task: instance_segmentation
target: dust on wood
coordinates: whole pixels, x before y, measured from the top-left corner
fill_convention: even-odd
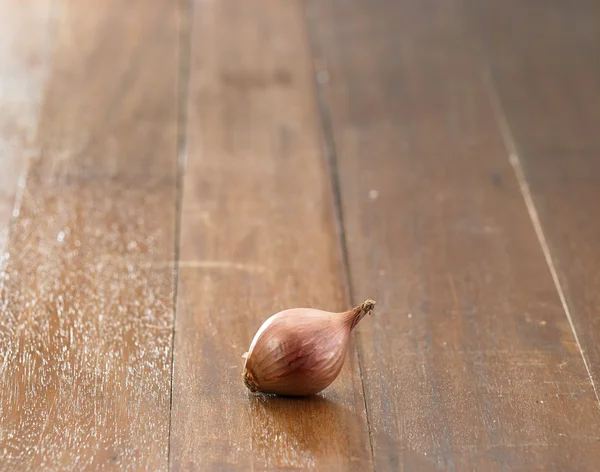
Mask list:
[[[174,246],[177,95],[178,5],[170,1],[137,2],[66,0],[58,2],[29,2],[50,11],[46,27],[34,19],[22,29],[28,40],[15,44],[15,53],[28,55],[30,46],[44,52],[50,46],[35,44],[48,28],[54,28],[55,41],[47,79],[31,97],[42,102],[32,146],[40,151],[31,157],[18,212],[14,213],[13,230],[5,248],[0,294],[2,364],[0,368],[0,468],[29,470],[48,469],[167,469],[173,303],[173,267],[156,267],[155,261],[174,260]]]

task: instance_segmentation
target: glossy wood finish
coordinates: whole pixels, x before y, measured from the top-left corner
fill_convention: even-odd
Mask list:
[[[13,213],[17,214],[20,200],[19,181],[25,172],[28,159],[38,151],[33,146],[41,97],[45,82],[49,52],[54,41],[54,24],[50,0],[41,0],[31,1],[24,4],[18,0],[0,0],[0,7],[2,26],[0,30],[0,255],[2,255],[8,236],[10,223]]]
[[[324,100],[329,104],[337,158],[352,282],[357,301],[367,294],[379,299],[379,316],[358,334],[376,470],[595,470],[597,462],[600,419],[596,397],[546,263],[511,166],[485,83],[478,39],[470,34],[460,2],[310,1],[309,17],[316,37],[315,46],[321,77],[330,77],[324,88]]]
[[[600,107],[600,6],[589,0],[576,3],[455,0],[168,1],[0,0],[0,470],[304,470],[595,471],[600,457],[600,406],[591,381],[600,378],[598,340],[599,195]],[[340,378],[322,394],[305,400],[250,395],[241,379],[244,352],[261,323],[275,311],[300,305],[341,311],[369,296],[378,300],[376,315],[361,322]]]
[[[501,9],[493,2],[471,2],[469,12],[471,22],[481,36],[501,105],[499,112],[507,122],[507,137],[524,170],[543,229],[553,264],[597,391],[600,387],[600,233],[600,65],[597,55],[600,42],[600,3],[589,1],[579,3],[576,8],[561,2],[535,2],[517,16],[510,14],[520,3],[508,1]],[[509,24],[511,35],[504,34]],[[520,54],[513,54],[517,47]]]
[[[172,2],[66,0],[52,3],[57,17],[56,43],[33,148],[41,150],[32,157],[18,217],[6,249],[8,260],[0,289],[1,328],[0,463],[1,470],[162,470],[166,469],[168,448],[173,295],[177,97],[178,7]]]
[[[173,470],[371,470],[369,441],[356,354],[352,344],[341,376],[322,396],[309,399],[270,398],[251,394],[242,383],[243,354],[263,321],[275,312],[296,306],[310,306],[339,312],[349,307],[343,295],[343,281],[328,176],[322,150],[303,15],[298,2],[228,0],[195,4],[192,29],[187,157],[184,184],[175,349],[171,458]]]

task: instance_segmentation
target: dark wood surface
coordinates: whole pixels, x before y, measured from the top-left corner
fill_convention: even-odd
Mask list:
[[[566,309],[569,313],[598,396],[598,383],[600,379],[600,193],[600,62],[598,54],[600,39],[600,6],[595,2],[583,2],[574,9],[562,2],[534,3],[518,15],[509,15],[519,3],[509,1],[502,9],[489,2],[472,2],[469,10],[470,20],[481,36],[490,72],[499,100],[498,112],[506,122],[506,138],[527,182],[543,234],[542,242],[545,246]],[[507,38],[504,32],[510,27],[511,33]]]
[[[56,40],[33,145],[39,151],[31,156],[18,216],[14,219],[4,258],[8,258],[0,287],[1,326],[0,339],[1,365],[0,372],[1,398],[0,469],[7,470],[155,470],[166,469],[168,449],[173,295],[177,97],[178,8],[171,2],[136,2],[67,0],[52,3],[58,20],[51,20]]]
[[[0,0],[0,470],[304,470],[595,471],[600,457],[600,404],[594,383],[600,378],[599,321],[600,203],[600,4],[587,0],[579,3],[454,0],[443,2],[414,0],[184,1]],[[300,400],[251,395],[242,382],[243,355],[264,319],[281,309],[304,305],[339,312],[369,296],[378,300],[376,314],[359,325],[340,378],[320,395]]]
[[[316,37],[317,63],[325,65],[329,79],[323,86],[324,108],[329,107],[336,153],[353,291],[357,300],[369,295],[379,300],[380,315],[358,334],[376,470],[579,470],[594,470],[598,455],[600,416],[596,397],[532,225],[494,113],[482,67],[477,38],[470,34],[459,2],[371,2],[367,1],[311,1],[308,15]]]
[[[250,394],[241,380],[242,359],[257,329],[273,313],[295,306],[311,306],[333,311],[347,310],[331,197],[331,190],[322,149],[303,14],[298,2],[229,0],[199,4],[192,16],[192,39],[188,104],[187,145],[181,214],[181,240],[175,346],[171,463],[175,470],[368,470],[372,468],[367,426],[355,348],[351,346],[341,377],[321,396],[306,400],[261,397]]]

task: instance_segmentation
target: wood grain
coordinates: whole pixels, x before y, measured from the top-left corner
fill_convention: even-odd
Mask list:
[[[600,416],[591,384],[525,206],[482,77],[483,63],[477,38],[471,35],[461,2],[328,0],[309,2],[309,18],[314,32],[316,61],[326,103],[330,104],[332,141],[336,148],[351,275],[356,301],[369,294],[379,300],[379,316],[363,326],[358,336],[376,470],[546,470],[595,470],[599,456]],[[536,22],[523,20],[523,35],[509,54],[515,54],[527,40],[525,25]]]
[[[167,468],[173,299],[177,114],[178,6],[173,2],[67,0],[55,3],[60,21],[49,80],[45,88],[37,135],[33,146],[41,151],[32,158],[18,217],[6,249],[8,261],[0,289],[0,386],[0,470],[163,470]]]
[[[524,167],[528,185],[533,193],[535,210],[539,215],[557,277],[598,393],[600,377],[600,319],[597,314],[600,307],[600,221],[597,216],[600,196],[600,65],[597,52],[600,47],[600,4],[590,1],[578,3],[577,8],[562,2],[535,3],[524,9],[520,2],[509,2],[502,8],[496,8],[494,2],[471,2],[469,11],[473,26],[482,38],[499,98],[501,119],[507,120],[507,140],[512,151]],[[511,35],[503,34],[510,23]],[[528,41],[527,37],[535,37],[536,41]],[[512,53],[518,46],[519,55]]]
[[[3,254],[9,231],[9,227],[13,212],[17,214],[19,203],[19,180],[25,171],[27,160],[38,151],[32,147],[35,138],[40,101],[47,70],[49,52],[54,40],[54,24],[50,0],[37,0],[24,3],[17,0],[0,0],[0,16],[2,23],[0,30],[0,255]]]
[[[184,184],[175,348],[171,456],[173,470],[367,470],[371,468],[369,441],[355,348],[352,344],[341,377],[321,395],[308,399],[273,398],[250,394],[242,382],[243,355],[264,319],[285,308],[305,306],[337,311],[347,309],[326,164],[322,152],[303,17],[299,2],[227,0],[194,4],[187,160]]]

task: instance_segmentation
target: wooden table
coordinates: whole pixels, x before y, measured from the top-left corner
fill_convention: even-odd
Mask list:
[[[0,335],[0,470],[399,471],[596,471],[600,455],[600,3],[503,0],[180,0],[0,0]],[[363,321],[355,332],[341,377],[320,395],[303,400],[250,395],[241,381],[242,356],[262,321],[281,309],[302,305],[340,312],[368,297],[378,300],[377,314]]]

